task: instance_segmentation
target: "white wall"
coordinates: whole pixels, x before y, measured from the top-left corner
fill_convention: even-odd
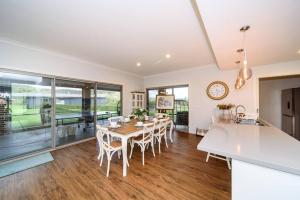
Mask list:
[[[189,127],[191,133],[195,132],[196,127],[207,128],[210,121],[210,117],[213,110],[217,104],[224,103],[243,104],[246,108],[248,113],[256,113],[256,109],[259,107],[258,90],[258,78],[263,77],[277,76],[281,75],[300,74],[300,61],[294,61],[292,62],[280,63],[268,65],[260,66],[253,68],[253,78],[249,80],[243,88],[239,90],[234,90],[234,84],[237,74],[237,70],[230,70],[220,71],[215,65],[211,65],[204,67],[194,68],[186,70],[177,71],[144,77],[144,88],[163,86],[186,84],[189,84],[189,104],[190,108],[189,117],[190,122]],[[226,82],[228,84],[230,91],[228,96],[224,100],[217,101],[209,99],[206,94],[206,89],[209,83],[218,80]]]
[[[130,92],[136,90],[143,90],[143,78],[136,75],[112,69],[104,66],[91,63],[62,55],[31,47],[25,46],[21,44],[3,41],[0,41],[0,68],[19,70],[29,72],[39,73],[79,79],[119,84],[123,85],[123,114],[129,114],[131,111],[131,99]]]
[[[131,104],[130,91],[151,87],[174,85],[189,84],[190,114],[189,112],[190,124],[190,132],[195,132],[196,127],[207,127],[209,123],[212,110],[220,103],[227,103],[242,104],[246,106],[248,112],[254,113],[259,104],[258,95],[258,78],[294,74],[300,74],[300,61],[281,63],[256,67],[254,69],[254,77],[240,90],[234,90],[234,82],[237,74],[237,70],[220,71],[215,65],[211,65],[204,67],[171,72],[147,77],[142,78],[138,76],[80,60],[46,51],[28,47],[21,44],[14,44],[10,42],[0,41],[0,68],[12,69],[67,77],[94,81],[98,81],[118,84],[122,84],[124,93],[123,96],[124,114],[131,113]],[[215,101],[208,98],[206,94],[206,88],[209,83],[216,80],[220,80],[224,81],[229,85],[230,91],[228,97],[220,101]]]
[[[300,87],[300,78],[298,77],[289,77],[291,78],[270,79],[266,79],[260,80],[259,85],[259,111],[260,117],[264,119],[278,128],[281,129],[281,90],[285,89],[294,88]]]

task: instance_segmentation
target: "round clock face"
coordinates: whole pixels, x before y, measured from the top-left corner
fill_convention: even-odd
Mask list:
[[[207,94],[211,99],[218,100],[225,98],[228,95],[229,89],[226,83],[220,81],[217,81],[210,83],[208,87],[207,88]]]

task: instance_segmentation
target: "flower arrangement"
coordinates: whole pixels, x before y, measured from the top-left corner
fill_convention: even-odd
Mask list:
[[[217,107],[221,110],[229,110],[235,107],[235,105],[233,104],[218,104]]]
[[[138,121],[143,121],[144,120],[144,116],[148,111],[146,109],[139,108],[135,109],[132,113],[134,115],[140,120]]]

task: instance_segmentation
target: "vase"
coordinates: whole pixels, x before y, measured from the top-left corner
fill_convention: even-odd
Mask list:
[[[139,121],[144,121],[144,115],[141,115],[137,117]]]
[[[225,110],[223,110],[223,114],[222,118],[226,120],[230,120],[232,117],[232,115],[231,110],[227,109]]]

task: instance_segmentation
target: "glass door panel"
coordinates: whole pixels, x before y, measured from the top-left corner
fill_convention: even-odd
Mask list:
[[[90,138],[95,136],[94,129],[95,131],[94,122],[94,107],[95,103],[94,92],[94,83],[89,83],[59,79],[56,79],[56,120],[56,146],[64,145],[85,139]]]
[[[52,94],[51,87],[53,79],[39,76],[32,76],[14,73],[8,73],[0,72],[0,160],[4,160],[47,149],[52,147],[52,132],[51,127],[52,105]]]
[[[188,125],[188,113],[189,109],[188,104],[188,87],[177,87],[179,88],[174,88],[175,103],[174,116],[174,121],[179,125]]]
[[[154,116],[156,112],[156,104],[155,106],[156,100],[156,95],[158,95],[158,90],[156,89],[151,90],[153,89],[149,90],[148,91],[148,96],[147,94],[148,100],[148,108],[149,116]]]
[[[122,115],[122,103],[121,99],[122,92],[122,88],[120,85],[104,84],[99,83],[98,85],[97,83],[97,92],[96,90],[97,96],[97,105],[96,109],[97,115],[97,123],[102,124],[103,124],[107,123],[107,119],[110,117],[114,116],[118,116]]]

